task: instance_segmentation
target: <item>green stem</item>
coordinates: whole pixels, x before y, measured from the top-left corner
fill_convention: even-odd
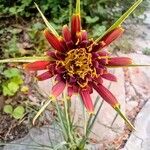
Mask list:
[[[91,121],[93,117],[93,115],[91,114],[88,120],[87,125],[87,129],[89,128]],[[100,98],[98,95],[97,97],[94,104],[94,107],[95,109]],[[87,136],[87,132],[88,130],[86,130],[86,134]],[[100,107],[102,107],[101,105]],[[102,103],[103,103],[103,102],[102,101]]]
[[[68,138],[66,137],[68,137],[67,134],[67,130],[65,126],[64,120],[61,119],[63,119],[62,114],[61,108],[60,107],[56,99],[55,103],[57,111],[58,118],[60,122],[60,125],[62,129],[63,135],[66,142]]]
[[[67,124],[68,134],[71,144],[75,145],[73,144],[75,144],[73,136],[71,130],[71,123],[69,117],[70,119],[70,111],[69,113],[70,108],[68,107],[69,105],[68,104],[68,100],[65,95],[64,93],[64,103],[65,113]]]
[[[86,135],[85,136],[80,143],[79,146],[80,149],[83,149],[86,143],[86,141],[94,124],[97,117],[100,111],[104,101],[102,101],[93,119],[94,120],[92,120],[92,116],[91,115],[88,121]],[[97,96],[97,99],[95,103],[95,106],[97,104],[97,100],[99,99]],[[91,123],[91,119],[92,121]]]
[[[137,0],[123,15],[108,29],[105,33],[98,38],[95,42],[99,42],[102,38],[104,36],[111,31],[116,28],[122,25],[122,24],[129,16],[136,8],[136,6],[137,8],[139,4],[142,3],[143,0]]]
[[[57,32],[52,26],[46,18],[36,3],[34,3],[40,14],[43,20],[48,28],[52,33],[58,37],[59,35]]]
[[[114,108],[121,117],[121,118],[125,119],[124,120],[131,128],[132,129],[136,130],[134,126],[132,124],[127,118],[121,111],[119,107],[116,107]]]

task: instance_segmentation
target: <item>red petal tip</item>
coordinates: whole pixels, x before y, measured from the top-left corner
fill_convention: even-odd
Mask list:
[[[66,85],[63,81],[60,81],[52,87],[52,91],[51,94],[55,97],[59,96],[63,91]]]
[[[50,71],[49,71],[42,73],[42,74],[37,76],[36,78],[40,81],[46,80],[52,77],[53,75],[54,74],[50,73]]]
[[[126,66],[132,64],[132,59],[127,57],[113,57],[115,58],[110,58],[108,62],[108,65],[113,66]]]
[[[80,92],[81,98],[82,96],[83,103],[85,106],[87,110],[90,114],[93,114],[94,112],[94,106],[91,98],[88,90],[84,89],[83,88]]]
[[[106,44],[107,45],[108,45],[122,35],[124,31],[124,29],[120,27],[119,27],[115,29],[105,35],[102,39],[102,42],[103,40]]]
[[[46,38],[53,48],[59,51],[65,51],[65,45],[62,44],[60,40],[62,38],[58,37],[57,37],[47,29],[45,29],[44,32],[44,34]]]
[[[37,61],[32,63],[26,64],[24,64],[23,68],[26,70],[30,71],[34,71],[43,70],[47,69],[47,66],[51,63],[47,61]]]
[[[117,100],[113,94],[106,88],[101,84],[95,85],[97,84],[93,83],[93,87],[101,96],[104,100],[114,108],[115,107],[119,105],[118,101]]]
[[[112,74],[108,73],[106,74],[102,74],[101,77],[107,79],[105,80],[109,80],[112,81],[117,82],[117,78]]]

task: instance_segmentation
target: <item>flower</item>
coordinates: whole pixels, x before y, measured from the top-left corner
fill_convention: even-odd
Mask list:
[[[133,127],[127,119],[121,112],[119,103],[115,97],[103,84],[103,80],[108,80],[116,82],[117,78],[109,72],[109,67],[124,67],[132,64],[132,59],[125,57],[114,57],[108,52],[107,47],[115,40],[123,34],[124,30],[121,26],[122,23],[129,15],[142,1],[138,0],[129,10],[116,21],[116,23],[109,28],[103,36],[94,41],[93,39],[89,39],[87,31],[82,29],[81,23],[80,8],[80,0],[77,0],[76,7],[76,13],[72,15],[71,20],[71,28],[69,28],[67,24],[62,27],[62,36],[59,36],[57,32],[53,29],[44,16],[40,10],[37,5],[36,5],[44,20],[48,28],[44,30],[44,34],[47,40],[53,48],[53,50],[49,50],[46,54],[49,58],[48,60],[36,61],[25,65],[25,69],[31,71],[46,70],[45,72],[37,76],[37,79],[41,81],[54,77],[57,83],[52,87],[51,95],[56,98],[58,96],[67,88],[68,94],[70,97],[75,93],[79,93],[82,99],[84,105],[89,113],[93,113],[94,107],[92,100],[90,96],[93,92],[93,89],[109,104],[113,107],[128,124]]]
[[[57,82],[53,87],[51,94],[55,97],[59,96],[67,86],[68,94],[71,97],[73,93],[78,93],[82,96],[83,103],[88,111],[93,114],[94,108],[90,95],[94,88],[98,92],[101,97],[114,108],[119,106],[119,103],[112,93],[102,84],[104,79],[112,81],[117,81],[117,79],[114,75],[110,73],[108,68],[111,66],[126,66],[132,64],[132,60],[127,57],[113,57],[107,50],[107,46],[110,44],[120,36],[121,36],[124,31],[123,27],[118,27],[111,31],[106,34],[100,41],[96,42],[92,39],[88,39],[87,31],[82,29],[81,24],[81,19],[80,14],[73,14],[71,21],[71,29],[66,25],[63,26],[62,31],[62,36],[57,36],[48,29],[44,29],[44,34],[47,40],[54,49],[47,52],[47,56],[49,56],[51,60],[42,61],[38,61],[31,63],[25,65],[25,68],[30,71],[46,70],[45,72],[37,76],[37,79],[41,81],[54,77]]]

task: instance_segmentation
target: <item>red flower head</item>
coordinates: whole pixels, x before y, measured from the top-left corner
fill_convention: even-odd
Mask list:
[[[125,57],[114,57],[107,51],[106,47],[123,34],[124,30],[120,25],[126,18],[138,5],[141,1],[136,2],[132,8],[117,22],[118,26],[112,26],[111,30],[107,30],[106,34],[100,38],[95,41],[88,38],[87,31],[82,29],[81,25],[80,8],[80,1],[78,0],[77,1],[76,13],[72,15],[71,22],[71,29],[66,25],[63,26],[62,31],[62,36],[59,36],[55,30],[45,29],[44,34],[46,38],[50,44],[53,48],[53,50],[48,51],[47,56],[51,59],[44,61],[39,61],[27,64],[25,67],[28,70],[35,71],[42,70],[46,70],[46,72],[36,77],[41,81],[49,78],[54,77],[57,82],[52,89],[51,94],[55,97],[59,96],[63,91],[66,87],[68,90],[68,94],[70,97],[74,93],[79,93],[81,96],[84,104],[87,110],[91,113],[95,110],[90,95],[93,91],[94,88],[104,100],[111,105],[114,109],[118,110],[119,104],[117,100],[114,96],[103,84],[104,79],[112,81],[117,81],[116,77],[110,73],[108,68],[113,66],[114,67],[127,66],[132,64],[132,59]],[[43,16],[45,22],[48,27],[50,26]]]
[[[47,52],[47,55],[51,58],[53,58],[53,61],[39,61],[28,64],[25,67],[26,69],[32,71],[45,70],[47,71],[37,77],[40,81],[45,80],[54,76],[57,82],[52,89],[51,94],[56,97],[60,95],[63,91],[67,85],[69,97],[74,93],[79,93],[83,100],[85,106],[91,114],[94,110],[93,104],[90,95],[93,91],[93,87],[101,96],[101,97],[113,107],[119,106],[118,102],[111,92],[103,86],[103,78],[112,81],[117,81],[116,77],[113,74],[109,73],[108,66],[126,66],[132,63],[132,59],[125,57],[112,57],[110,53],[106,50],[107,46],[120,36],[121,36],[124,31],[123,27],[118,27],[111,31],[106,34],[100,41],[96,42],[91,39],[88,39],[88,35],[86,31],[82,30],[81,23],[81,19],[80,14],[73,14],[71,21],[71,29],[66,25],[63,26],[62,31],[62,36],[58,36],[53,33],[48,29],[45,29],[44,34],[46,38],[50,44],[54,49]]]

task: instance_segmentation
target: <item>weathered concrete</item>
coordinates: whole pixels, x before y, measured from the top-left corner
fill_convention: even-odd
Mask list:
[[[150,112],[150,100],[149,100],[142,109],[138,115],[135,121],[135,125],[136,131],[132,132],[132,133],[126,144],[124,149],[121,150],[150,150],[150,114],[149,116]]]
[[[54,147],[58,144],[63,141],[62,138],[62,136],[59,131],[58,126],[54,125],[50,125],[52,126],[47,126],[40,128],[35,128],[31,129],[28,135],[27,135],[23,138],[10,143],[6,147],[5,145],[4,150],[39,150],[37,149],[46,150],[51,150],[51,147],[54,146]]]

